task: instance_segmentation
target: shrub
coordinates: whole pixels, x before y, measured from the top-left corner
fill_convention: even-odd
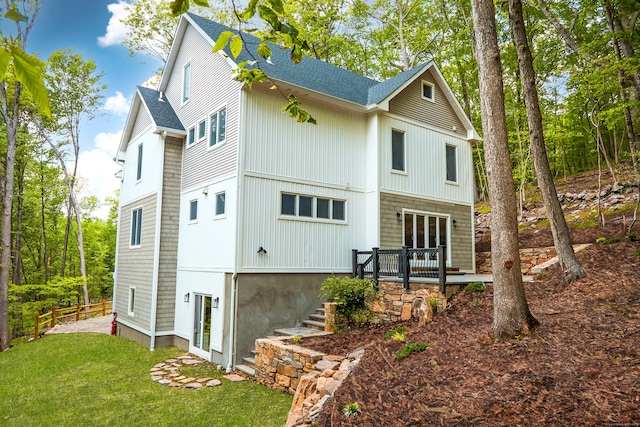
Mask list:
[[[387,339],[393,338],[395,341],[400,342],[404,342],[405,340],[405,327],[401,326],[398,327],[385,333],[384,338]]]
[[[429,347],[429,344],[417,342],[415,343],[410,343],[405,345],[396,355],[396,359],[400,360],[401,359],[406,357],[413,353],[418,352],[424,351],[425,349]]]
[[[348,404],[343,407],[343,411],[344,415],[348,418],[358,415],[361,411],[360,405],[356,402],[353,402]]]
[[[379,293],[375,289],[373,280],[367,279],[362,279],[346,277],[339,278],[333,275],[325,279],[321,288],[319,297],[327,301],[336,303],[336,310],[335,329],[339,331],[350,325],[354,325],[358,326],[370,320],[372,316],[372,312],[368,306],[379,297]]]
[[[478,281],[476,282],[472,282],[467,285],[464,290],[467,292],[480,292],[485,291],[486,287],[485,283]]]
[[[596,239],[596,243],[605,244],[610,244],[617,243],[623,240],[623,239],[619,237],[616,237],[608,238],[601,237]]]

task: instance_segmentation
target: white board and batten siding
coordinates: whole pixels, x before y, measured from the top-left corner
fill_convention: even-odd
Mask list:
[[[160,135],[151,132],[151,128],[149,126],[147,129],[129,142],[125,154],[120,199],[121,205],[126,205],[139,199],[158,192],[162,182],[162,167],[158,166],[163,164],[163,155],[164,144]],[[141,179],[137,180],[138,154],[138,145],[143,144],[142,153],[142,160]]]
[[[246,272],[290,271],[305,272],[348,272],[351,268],[350,249],[363,246],[367,222],[365,193],[367,186],[367,129],[364,115],[325,107],[306,101],[305,107],[317,121],[317,125],[301,124],[279,111],[284,100],[272,91],[266,93],[255,89],[247,93],[244,142],[246,142],[243,184],[243,222],[240,226],[241,234],[241,271]],[[346,221],[313,219],[281,215],[281,193],[345,201]],[[262,246],[268,253],[257,253]]]
[[[471,144],[463,138],[459,138],[451,134],[423,126],[416,122],[396,116],[385,115],[382,119],[381,133],[380,174],[380,190],[409,196],[414,195],[419,197],[432,199],[437,201],[468,205],[473,205],[473,172]],[[405,139],[405,173],[392,172],[392,130],[404,131]],[[446,182],[446,145],[456,146],[457,156],[457,183]]]
[[[174,46],[173,49],[179,49],[172,75],[166,88],[166,95],[186,129],[196,126],[203,119],[206,123],[206,138],[193,144],[184,150],[183,165],[182,188],[188,191],[202,183],[233,175],[236,173],[240,91],[243,84],[234,80],[231,74],[231,68],[226,59],[216,53],[211,52],[211,44],[189,24],[186,30],[181,46]],[[209,127],[209,115],[224,107],[226,110],[226,140],[210,148],[208,143]],[[182,98],[183,67],[186,63],[191,63],[191,82],[190,99],[183,105]]]

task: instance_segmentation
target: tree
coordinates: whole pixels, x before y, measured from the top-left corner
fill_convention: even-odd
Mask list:
[[[502,340],[526,333],[538,323],[531,313],[526,300],[520,267],[514,183],[511,171],[504,100],[501,60],[496,28],[495,11],[493,0],[471,0],[473,21],[475,30],[476,54],[479,70],[482,123],[489,195],[492,211],[491,240],[494,283],[494,318],[492,334],[495,340]]]
[[[81,120],[85,118],[92,119],[100,106],[101,92],[107,86],[101,84],[102,73],[95,74],[96,66],[92,60],[84,61],[81,56],[69,50],[55,51],[49,58],[49,74],[46,80],[51,89],[52,113],[52,120],[38,125],[42,136],[54,152],[59,162],[67,184],[69,193],[69,200],[67,220],[67,230],[65,234],[65,252],[62,260],[61,277],[64,277],[64,264],[66,256],[66,243],[68,239],[72,216],[75,217],[78,248],[80,261],[80,269],[83,282],[84,304],[90,304],[88,289],[81,214],[75,188],[80,146],[79,141]],[[69,171],[63,147],[69,143],[72,150],[73,171]],[[54,141],[53,135],[61,137],[62,143]]]
[[[565,283],[570,283],[575,280],[585,277],[587,273],[577,259],[573,250],[569,230],[556,191],[547,155],[542,120],[539,103],[533,60],[527,37],[523,16],[521,0],[509,0],[509,18],[516,50],[524,100],[526,109],[530,143],[538,185],[541,191],[544,205],[549,218],[555,247],[562,270]]]
[[[0,352],[10,347],[9,333],[8,292],[11,268],[11,252],[12,210],[14,187],[15,163],[18,129],[20,128],[21,108],[20,98],[23,84],[44,114],[49,114],[47,92],[42,80],[43,64],[35,57],[24,52],[29,32],[40,8],[37,2],[20,2],[24,9],[23,13],[18,10],[18,1],[5,0],[5,17],[15,22],[16,35],[7,37],[0,33],[0,84],[0,114],[5,123],[7,148],[4,167],[0,181],[0,192],[2,196],[2,215],[0,223]]]

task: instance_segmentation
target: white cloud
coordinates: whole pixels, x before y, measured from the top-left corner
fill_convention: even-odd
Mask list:
[[[100,133],[95,138],[95,148],[90,150],[81,152],[78,161],[78,174],[82,183],[83,190],[81,196],[88,196],[92,195],[96,197],[103,203],[106,197],[113,196],[115,192],[120,186],[120,179],[114,175],[121,170],[121,166],[114,162],[113,158],[116,152],[121,138],[122,132],[117,133]],[[101,218],[106,218],[109,210],[108,206],[103,206],[93,213],[94,215]]]
[[[118,2],[107,5],[108,10],[112,15],[107,26],[105,35],[97,38],[99,46],[104,47],[121,44],[121,41],[125,38],[128,27],[120,21],[129,14],[129,4],[123,0],[119,0]]]
[[[126,115],[129,111],[130,106],[130,102],[120,91],[116,91],[116,95],[107,98],[103,107],[104,110],[108,112],[112,112],[119,116]]]

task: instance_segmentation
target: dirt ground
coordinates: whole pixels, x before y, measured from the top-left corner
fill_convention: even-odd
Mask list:
[[[526,294],[531,311],[540,324],[531,334],[505,343],[487,344],[493,317],[492,285],[481,293],[461,293],[454,297],[445,311],[436,315],[433,322],[421,328],[414,321],[351,330],[328,338],[304,338],[302,345],[332,354],[345,354],[363,346],[367,347],[364,358],[327,404],[318,426],[630,426],[640,424],[640,254],[640,242],[625,241],[612,244],[595,244],[578,253],[578,258],[589,271],[588,277],[565,287],[558,280],[559,270],[548,280],[525,284]],[[407,327],[406,342],[428,343],[430,348],[397,361],[394,355],[404,344],[382,338],[385,332],[399,325]],[[342,414],[344,406],[353,402],[360,404],[361,413],[349,419]],[[591,230],[589,240],[607,235],[604,229]]]

